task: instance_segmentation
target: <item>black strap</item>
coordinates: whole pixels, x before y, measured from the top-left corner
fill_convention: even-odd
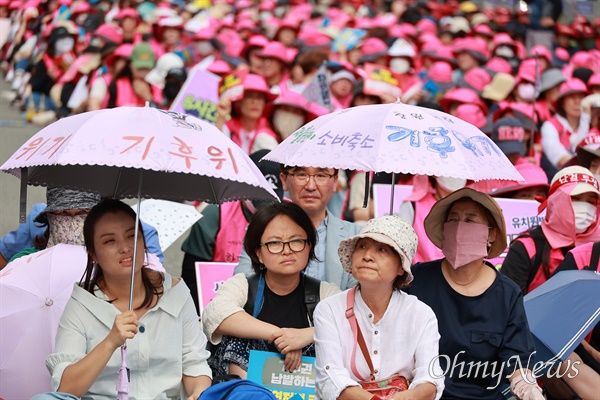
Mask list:
[[[589,269],[593,271],[597,271],[598,269],[599,264],[600,260],[600,241],[594,243],[592,247],[592,252],[590,262]]]
[[[532,261],[532,267],[530,270],[525,289],[524,293],[527,293],[530,285],[535,277],[542,263],[544,248],[547,242],[543,239],[539,239],[531,237],[534,241],[535,247],[535,255]]]
[[[313,326],[313,316],[316,306],[320,300],[320,282],[318,279],[302,274],[304,282],[304,301],[307,309],[310,325]],[[244,310],[252,316],[254,308],[254,301],[255,301],[258,289],[259,275],[255,274],[247,275],[248,287],[248,295],[246,304],[244,306]]]

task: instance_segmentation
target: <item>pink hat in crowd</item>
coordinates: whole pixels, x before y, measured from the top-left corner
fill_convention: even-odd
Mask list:
[[[493,54],[497,48],[502,45],[511,47],[514,51],[516,56],[517,49],[514,40],[506,33],[499,33],[494,36],[492,43],[493,43],[492,52]]]
[[[304,26],[298,35],[298,39],[302,40],[305,46],[317,47],[324,46],[329,46],[331,42],[331,38],[326,34],[318,29],[317,27],[309,26]]]
[[[260,51],[256,55],[262,58],[276,59],[287,65],[292,61],[293,57],[289,58],[288,50],[282,43],[274,41],[268,44]]]
[[[466,38],[461,38],[454,40],[453,53],[457,54],[465,52],[469,53],[474,58],[478,60],[483,63],[487,62],[489,58],[489,51],[487,47],[487,44],[484,39],[476,37],[468,37]]]
[[[430,33],[434,35],[437,35],[438,31],[437,24],[432,20],[428,18],[423,18],[418,21],[416,25],[416,29],[423,34],[424,33]]]
[[[114,62],[117,57],[129,60],[133,51],[133,49],[134,45],[129,43],[125,44],[121,44],[112,54],[110,54],[106,60],[107,65],[111,68],[114,63]]]
[[[510,63],[506,60],[500,57],[493,57],[484,65],[486,69],[493,72],[498,73],[512,74],[513,69]]]
[[[232,70],[231,66],[226,62],[222,60],[215,60],[206,70],[210,72],[220,76],[224,76],[229,74],[233,71]]]
[[[448,112],[450,104],[453,102],[456,102],[462,104],[475,104],[481,109],[484,114],[488,114],[488,109],[484,102],[480,98],[478,94],[474,91],[470,89],[464,88],[454,88],[449,91],[443,95],[439,102],[444,111]]]
[[[269,102],[273,101],[277,96],[271,92],[265,80],[262,76],[254,74],[247,74],[244,79],[243,85],[244,93],[248,91],[254,91],[264,93],[266,96],[266,101]]]
[[[592,64],[594,60],[592,56],[588,52],[582,51],[578,51],[570,58],[570,62],[569,63],[573,68],[574,69],[581,67],[588,68],[593,65]]]
[[[516,119],[520,121],[525,130],[534,130],[538,121],[538,115],[534,108],[533,104],[527,103],[505,101],[498,102],[499,108],[493,113],[492,118],[494,122],[503,117],[508,113],[512,113]]]
[[[552,58],[551,54],[549,50],[546,46],[540,45],[536,45],[538,46],[534,46],[530,49],[529,56],[532,57],[542,57],[546,59],[548,63],[552,64]]]
[[[14,0],[10,2],[8,6],[8,9],[11,10],[19,9],[22,5],[22,1],[18,0]]]
[[[210,40],[216,36],[216,33],[214,29],[209,27],[206,27],[201,29],[196,32],[193,39],[196,40],[202,41],[206,41]]]
[[[492,78],[486,70],[482,68],[472,68],[463,75],[458,81],[458,86],[463,88],[472,89],[480,95],[483,91],[486,86],[491,82]]]
[[[121,20],[127,18],[139,19],[140,18],[139,13],[133,8],[129,7],[121,10],[117,13],[114,19],[119,20]]]
[[[548,179],[546,174],[542,168],[528,161],[524,162],[516,163],[515,167],[524,179],[524,182],[515,182],[509,186],[491,192],[490,195],[494,197],[506,197],[506,195],[512,194],[517,191],[528,188],[539,187],[543,188],[547,192],[549,188]]]
[[[481,130],[485,133],[491,133],[491,124],[488,124],[486,117],[480,107],[474,104],[461,104],[456,110],[455,116],[475,126]]]
[[[600,86],[600,73],[594,73],[588,80],[588,88],[590,88],[590,89],[594,86]]]
[[[87,2],[79,2],[71,11],[72,15],[74,15],[86,13],[95,12],[95,9]]]
[[[587,94],[587,88],[585,84],[580,79],[574,78],[572,78],[563,83],[562,83],[559,89],[560,93],[558,98],[557,103],[562,99],[567,96],[573,94],[579,93],[583,94]]]
[[[368,55],[379,54],[383,55],[387,54],[388,47],[383,40],[378,38],[372,37],[364,40],[364,41],[360,47],[363,55]]]
[[[308,101],[301,93],[290,90],[286,90],[281,93],[273,103],[268,104],[265,110],[265,115],[269,118],[276,109],[280,106],[288,106],[298,108],[306,112],[306,122],[309,122],[318,117],[329,113],[329,110],[318,105]]]
[[[490,38],[494,37],[494,33],[489,25],[485,24],[479,24],[472,30],[472,34],[474,35],[478,35]]]
[[[445,85],[447,89],[452,85],[453,79],[453,72],[452,68],[450,64],[444,61],[435,61],[430,67],[428,71],[428,78],[435,82],[438,86],[441,84]]]
[[[109,41],[115,44],[120,45],[123,40],[123,34],[120,28],[112,24],[105,23],[99,26],[92,34],[96,36]]]

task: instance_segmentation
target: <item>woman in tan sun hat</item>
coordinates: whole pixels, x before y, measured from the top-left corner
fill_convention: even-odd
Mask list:
[[[533,379],[529,370],[519,368],[526,365],[535,349],[524,309],[522,294],[516,284],[496,271],[485,259],[499,256],[507,246],[505,222],[502,211],[494,199],[488,195],[469,188],[464,188],[454,192],[435,204],[424,222],[425,230],[432,243],[442,250],[445,258],[415,265],[413,269],[414,281],[406,290],[431,307],[437,316],[440,335],[440,365],[446,376],[443,398],[462,399],[493,399],[500,398],[505,377],[510,375],[511,390],[518,399],[543,399],[542,392]],[[469,363],[502,366],[506,372],[494,376],[479,369],[458,373],[453,369]]]
[[[358,234],[341,242],[338,251],[343,268],[358,280],[359,285],[344,292],[331,296],[318,304],[314,315],[317,362],[316,394],[322,400],[347,399],[355,400],[416,398],[421,399],[439,399],[443,389],[443,374],[437,361],[439,336],[435,317],[431,309],[414,297],[398,290],[412,282],[411,265],[417,246],[417,236],[411,226],[398,217],[394,215],[371,219]]]

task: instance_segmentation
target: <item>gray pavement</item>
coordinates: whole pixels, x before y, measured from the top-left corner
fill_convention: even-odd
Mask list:
[[[4,163],[17,149],[42,128],[28,123],[24,126],[12,127],[6,125],[21,125],[24,119],[16,108],[11,107],[8,100],[1,95],[10,89],[9,85],[0,76],[0,165]],[[18,226],[20,180],[15,177],[2,171],[0,175],[0,238]],[[180,249],[183,241],[190,232],[187,232],[165,252],[165,269],[174,276],[181,276],[181,265],[183,258],[183,253]],[[29,186],[28,191],[27,205],[29,210],[34,203],[45,202],[45,188]]]

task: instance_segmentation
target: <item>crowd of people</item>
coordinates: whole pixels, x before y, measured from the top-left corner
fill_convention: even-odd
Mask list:
[[[273,204],[248,200],[202,207],[204,217],[193,226],[181,249],[185,252],[181,280],[160,269],[147,268],[150,255],[133,260],[135,214],[126,204],[85,193],[49,187],[47,205],[36,205],[26,222],[0,240],[0,270],[12,261],[60,243],[85,246],[89,258],[84,276],[74,289],[58,328],[55,350],[46,360],[55,392],[38,398],[113,398],[122,355],[116,350],[127,342],[132,398],[199,397],[215,376],[231,374],[246,378],[251,349],[281,353],[286,371],[298,369],[302,355],[316,356],[316,395],[322,399],[499,399],[505,383],[518,400],[527,399],[598,398],[600,391],[600,329],[595,329],[568,359],[581,364],[577,376],[533,378],[530,357],[535,350],[522,298],[561,270],[598,268],[600,231],[600,21],[581,14],[566,22],[560,0],[521,1],[517,7],[481,7],[470,1],[372,1],[226,0],[220,1],[0,0],[0,18],[10,19],[9,33],[2,50],[2,70],[11,87],[12,106],[19,108],[30,122],[42,126],[78,113],[122,106],[152,106],[169,110],[189,75],[199,66],[220,78],[222,89],[235,78],[241,80],[237,96],[225,89],[208,119],[253,159],[282,202]],[[524,183],[498,180],[475,182],[458,178],[397,174],[395,184],[413,185],[398,214],[375,218],[371,183],[392,183],[392,174],[275,164],[260,159],[303,125],[329,112],[359,106],[399,101],[442,111],[471,123],[489,136],[525,179]],[[537,200],[544,220],[508,244],[503,211],[494,198]],[[199,307],[195,263],[199,261],[236,262],[235,272],[203,311]],[[449,374],[457,360],[467,363],[499,363],[508,371],[496,385],[492,376]],[[143,224],[138,245],[163,260],[153,227]],[[319,102],[306,91],[324,68],[327,85]],[[133,310],[128,310],[130,268],[137,269]],[[500,271],[487,261],[509,249]]]

